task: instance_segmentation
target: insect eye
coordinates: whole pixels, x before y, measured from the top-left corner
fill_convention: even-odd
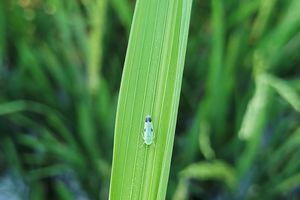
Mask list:
[[[145,121],[146,122],[151,122],[152,121],[150,116],[148,116],[150,115],[146,116]]]
[[[145,131],[146,131],[145,127],[144,130]]]
[[[153,128],[151,128],[152,133],[153,132]]]

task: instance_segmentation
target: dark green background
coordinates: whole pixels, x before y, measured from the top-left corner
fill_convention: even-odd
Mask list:
[[[96,1],[80,0],[61,1],[57,0],[0,0],[0,199],[8,199],[12,194],[23,199],[107,199],[108,195],[111,162],[112,158],[114,122],[118,94],[135,1],[117,0],[107,1],[107,6],[96,10]],[[297,0],[274,1],[242,0],[194,0],[176,132],[167,198],[171,199],[178,185],[180,172],[192,163],[222,161],[232,167],[237,179],[234,188],[228,186],[221,175],[202,177],[190,177],[185,181],[186,199],[300,199],[300,164],[299,113],[272,87],[267,88],[265,107],[249,119],[255,126],[253,133],[257,136],[247,141],[239,139],[238,135],[247,107],[257,88],[255,78],[261,73],[268,73],[279,78],[300,96],[300,12],[293,12],[293,8],[299,6]],[[90,75],[88,71],[91,52],[95,51],[94,47],[99,48],[99,86],[91,91],[89,84]],[[204,153],[199,146],[199,138],[203,130],[207,133],[214,153]],[[90,41],[92,31],[104,36],[95,44]],[[103,14],[102,25],[97,21],[93,24],[91,18]],[[256,57],[264,61],[261,67],[257,66]],[[283,183],[287,185],[278,191],[277,186]]]

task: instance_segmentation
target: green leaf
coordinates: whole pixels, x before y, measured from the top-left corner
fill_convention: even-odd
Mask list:
[[[103,51],[103,47],[102,49],[103,44],[102,40],[105,30],[106,15],[107,5],[107,0],[97,0],[93,5],[90,16],[91,24],[91,29],[89,44],[88,76],[89,80],[89,88],[91,93],[94,94],[99,86],[99,72],[101,72],[102,59]]]
[[[276,3],[276,0],[267,0],[263,1],[260,1],[260,4],[258,16],[256,17],[252,30],[252,37],[256,39],[260,37],[263,34],[267,27],[267,25],[273,11],[274,7]]]
[[[270,158],[270,160],[268,164],[268,168],[272,170],[272,173],[276,173],[275,172],[280,170],[281,169],[277,169],[284,164],[286,165],[288,160],[290,160],[292,157],[293,152],[295,152],[299,149],[300,141],[300,127],[298,127],[294,133],[293,133],[283,141],[282,140],[281,144],[278,149],[276,149]]]
[[[56,180],[55,183],[55,190],[58,195],[61,198],[59,199],[70,200],[74,199],[74,195],[72,193],[66,186],[63,182]]]
[[[283,80],[271,75],[265,74],[263,77],[268,84],[283,98],[297,111],[300,112],[300,96],[298,95],[296,90]]]
[[[295,35],[299,33],[300,25],[299,23],[300,17],[299,11],[300,7],[300,2],[297,0],[291,0],[285,10],[283,15],[280,19],[279,24],[261,41],[258,47],[258,51],[259,55],[264,61],[260,67],[262,70],[271,69],[276,62],[282,55],[282,49],[285,44]],[[273,4],[271,0],[269,4]],[[265,10],[261,11],[265,13]],[[260,70],[259,68],[255,70]]]
[[[298,174],[295,174],[283,181],[278,185],[275,187],[278,192],[285,193],[290,191],[297,187],[299,187],[300,177],[300,173],[296,173]]]
[[[268,86],[261,74],[256,80],[256,90],[252,98],[249,102],[243,120],[240,131],[239,132],[239,138],[244,140],[248,140],[250,139],[258,133],[262,131],[263,122],[265,117],[265,112],[267,104],[268,98]]]
[[[18,112],[23,111],[26,109],[26,103],[23,101],[16,101],[12,102],[8,102],[2,103],[0,105],[0,116],[3,115],[5,115]]]
[[[5,42],[6,44],[5,37],[6,33],[5,28],[5,13],[6,15],[4,7],[6,5],[4,5],[5,3],[1,1],[0,4],[0,71],[1,69],[5,50]]]
[[[74,140],[75,139],[71,137],[71,134],[63,122],[64,118],[62,117],[61,113],[54,109],[46,105],[31,101],[21,100],[16,100],[18,101],[5,102],[1,103],[0,106],[0,116],[5,115],[14,114],[14,118],[21,118],[17,123],[25,124],[27,123],[23,123],[28,120],[32,121],[24,115],[25,116],[16,115],[20,112],[29,111],[35,113],[37,113],[46,117],[48,122],[57,132],[58,133],[60,133],[63,138],[70,143],[75,146],[76,145]]]
[[[36,179],[41,179],[66,173],[69,169],[66,165],[60,164],[56,164],[54,165],[48,166],[41,168],[36,169],[29,172],[26,175],[29,181],[38,180]]]
[[[267,118],[267,109],[269,104],[270,97],[269,99],[270,93],[269,88],[266,82],[263,80],[262,75],[258,75],[256,79],[256,90],[253,96],[249,102],[245,113],[243,119],[240,130],[238,134],[239,138],[246,141],[245,148],[238,161],[237,167],[239,172],[239,176],[242,177],[248,170],[252,166],[253,162],[256,158],[263,131],[266,124]]]
[[[236,184],[237,179],[236,178],[236,174],[234,169],[229,165],[222,161],[221,161],[215,160],[217,161],[209,162],[201,162],[193,164],[189,166],[181,172],[180,176],[187,178],[195,178],[199,180],[216,180],[223,181],[229,188],[233,188]]]
[[[216,161],[210,162],[201,162],[193,164],[184,169],[180,174],[180,181],[176,191],[174,195],[174,200],[179,200],[186,199],[188,195],[187,196],[188,180],[191,179],[196,179],[201,181],[212,180],[216,180],[224,182],[228,187],[229,188],[233,189],[236,185],[237,181],[237,178],[235,170],[229,165],[222,161],[214,160]]]
[[[122,79],[116,119],[113,161],[110,191],[110,199],[165,199],[170,166],[179,100],[183,69],[185,55],[192,0],[185,1],[181,0],[168,0],[164,1],[156,0],[151,1],[143,0],[139,0],[136,5]],[[154,129],[154,143],[148,146],[143,143],[142,135],[145,118],[148,114],[152,116],[152,121]]]
[[[123,26],[128,30],[130,29],[130,26],[132,18],[132,10],[128,1],[124,0],[112,0],[111,2],[113,7],[116,11],[116,14],[118,14],[120,20]]]

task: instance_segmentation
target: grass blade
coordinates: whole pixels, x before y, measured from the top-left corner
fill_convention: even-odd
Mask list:
[[[295,91],[293,87],[289,86],[285,81],[274,76],[265,74],[264,77],[265,81],[270,85],[270,87],[274,88],[274,90],[288,102],[296,111],[300,112],[300,98],[296,91]]]
[[[136,6],[122,80],[116,119],[113,162],[110,191],[110,199],[164,199],[165,197],[170,165],[177,114],[183,69],[192,1],[174,0],[161,1],[157,0],[152,1],[138,0]],[[155,139],[153,144],[148,147],[142,146],[143,142],[141,135],[143,131],[144,119],[147,114],[151,114],[153,122]]]
[[[186,168],[180,173],[180,179],[179,184],[173,198],[175,200],[183,200],[188,199],[188,191],[189,183],[190,179],[193,179],[201,181],[216,180],[225,183],[227,187],[232,189],[236,186],[237,180],[236,171],[229,165],[222,161],[216,160],[212,162],[200,162],[190,165]]]
[[[90,36],[89,47],[89,59],[88,68],[89,82],[89,86],[90,92],[95,93],[99,84],[99,79],[98,74],[101,70],[103,49],[102,46],[102,40],[104,33],[105,29],[106,13],[107,1],[105,0],[100,0],[95,2],[94,8],[92,8],[92,13],[90,17],[91,21],[92,29]]]

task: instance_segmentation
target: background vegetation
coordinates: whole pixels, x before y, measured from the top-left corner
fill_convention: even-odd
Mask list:
[[[273,0],[212,0],[194,0],[184,74],[167,197],[177,199],[297,199],[300,195],[300,122],[300,66],[300,2],[296,0],[277,1]],[[57,0],[12,0],[0,2],[0,178],[0,199],[107,199],[111,164],[114,121],[119,87],[135,1],[121,0],[100,0],[96,1],[78,0],[61,1]]]

